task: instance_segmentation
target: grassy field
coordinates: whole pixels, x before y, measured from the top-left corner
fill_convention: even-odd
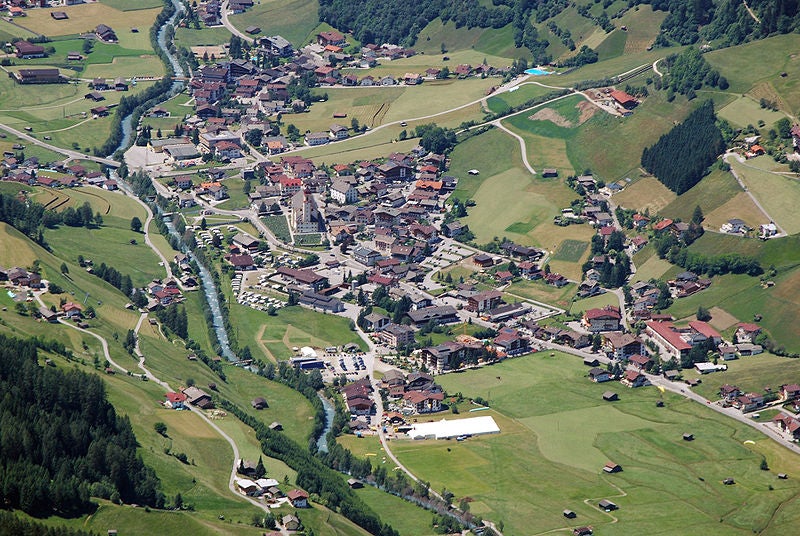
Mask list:
[[[785,114],[760,107],[759,102],[748,96],[742,96],[729,104],[718,110],[718,116],[725,119],[734,125],[743,128],[749,125],[757,125],[761,119],[768,125],[772,125],[778,120],[785,116]]]
[[[293,355],[292,346],[311,346],[317,348],[323,348],[327,346],[338,346],[353,342],[365,347],[357,334],[349,329],[349,321],[342,317],[315,312],[298,306],[282,308],[275,317],[270,317],[266,313],[238,305],[231,305],[231,318],[242,345],[249,345],[252,351],[272,360],[285,360]]]
[[[614,196],[615,203],[622,207],[642,211],[648,210],[652,213],[657,213],[674,201],[677,197],[675,193],[670,190],[654,177],[644,177],[635,181]]]
[[[567,140],[567,153],[575,169],[582,170],[588,168],[608,182],[626,177],[635,178],[640,176],[640,162],[643,149],[655,143],[661,135],[672,128],[674,121],[680,121],[688,114],[692,106],[683,99],[676,99],[670,104],[661,92],[651,92],[629,117],[618,117],[605,113],[597,113],[570,137]],[[606,64],[617,60],[609,60]]]
[[[731,173],[725,172],[715,168],[710,174],[705,177],[696,185],[659,211],[659,215],[675,219],[680,219],[684,221],[690,221],[695,207],[700,206],[704,214],[709,214],[732,200],[742,190]],[[735,214],[731,214],[724,220],[739,216]]]
[[[551,258],[554,260],[569,262],[579,262],[589,245],[587,242],[583,242],[571,240],[564,240]]]
[[[47,58],[30,60],[16,60],[10,70],[33,66],[58,68],[66,75],[87,78],[101,77],[108,78],[140,76],[157,76],[164,73],[164,65],[153,53],[149,39],[149,29],[161,9],[161,2],[152,8],[153,0],[136,4],[134,10],[122,11],[100,2],[58,7],[69,15],[68,19],[58,22],[50,16],[51,9],[30,10],[22,23],[24,27],[53,38],[51,45],[56,51]],[[87,90],[83,84],[65,84],[42,86],[18,86],[7,76],[0,81],[0,121],[11,126],[33,126],[34,132],[47,134],[55,145],[72,148],[76,146],[86,152],[101,146],[109,136],[112,120],[111,116],[92,120],[89,109],[99,105],[83,97]],[[81,62],[65,62],[66,54],[71,51],[81,51],[83,41],[76,36],[83,32],[90,32],[101,22],[115,29],[119,39],[119,44],[96,43],[93,51]],[[127,92],[105,92],[103,105],[113,107],[124,96],[141,91],[150,86],[153,82],[141,82]],[[130,29],[134,27],[139,31],[134,33]],[[123,3],[115,2],[118,8]]]
[[[800,202],[800,185],[794,180],[758,169],[732,160],[732,166],[751,192],[756,196],[769,215],[790,234],[800,233],[800,220],[796,216],[795,208]]]
[[[705,56],[708,62],[728,79],[731,85],[730,91],[742,94],[747,93],[758,101],[762,95],[778,102],[782,111],[796,116],[800,110],[800,89],[792,76],[782,78],[780,72],[796,72],[800,62],[800,57],[794,53],[800,43],[800,37],[796,34],[785,34],[753,42],[744,45],[711,52]]]
[[[652,44],[660,29],[660,26],[667,14],[662,11],[653,11],[651,6],[647,5],[639,5],[622,16],[619,21],[620,25],[626,25],[628,28],[624,51],[625,54],[644,52]]]
[[[283,242],[289,242],[291,239],[288,223],[284,215],[273,215],[262,217],[262,220],[267,227],[277,238]]]
[[[98,265],[103,262],[131,276],[135,286],[143,286],[154,278],[163,276],[163,268],[158,266],[158,259],[152,251],[144,242],[143,236],[130,230],[131,217],[139,217],[142,221],[147,217],[144,208],[132,199],[119,193],[110,192],[97,188],[86,187],[67,191],[62,190],[57,193],[61,196],[68,195],[69,201],[58,209],[63,210],[69,206],[78,207],[88,201],[95,213],[99,212],[103,218],[103,224],[101,228],[70,227],[63,225],[56,229],[46,231],[45,236],[53,249],[54,254],[75,263],[79,254],[94,261]],[[137,245],[130,244],[130,239],[136,239]]]
[[[588,298],[578,300],[573,302],[569,310],[570,313],[584,312],[587,310],[594,308],[600,308],[608,305],[619,306],[619,301],[616,295],[610,291],[602,294]]]
[[[800,379],[800,361],[765,353],[756,356],[744,357],[737,360],[727,362],[728,370],[704,377],[702,383],[691,389],[703,396],[712,400],[718,399],[719,387],[725,383],[738,386],[745,392],[751,392],[762,393],[767,386],[776,391],[782,384],[794,383]],[[682,372],[686,378],[695,378],[700,376],[693,370]]]
[[[661,259],[656,255],[653,255],[640,265],[637,264],[637,272],[631,277],[631,282],[642,281],[647,281],[660,278],[673,266],[668,261]]]
[[[518,296],[556,305],[563,308],[569,308],[572,297],[577,289],[575,284],[569,284],[561,288],[557,288],[539,281],[534,281],[522,280],[511,284],[505,291],[512,296]]]
[[[356,491],[357,495],[374,511],[379,513],[383,522],[388,523],[403,536],[431,536],[436,533],[431,525],[432,514],[411,503],[370,486],[366,486]]]
[[[407,120],[425,115],[440,113],[457,105],[479,99],[484,95],[487,88],[497,82],[487,79],[474,78],[466,80],[454,80],[430,81],[416,87],[369,87],[354,89],[323,88],[315,91],[327,93],[329,100],[314,104],[308,113],[285,116],[285,121],[298,127],[301,132],[309,131],[325,131],[334,123],[341,123],[349,127],[353,118],[372,128],[388,122]],[[441,123],[438,118],[409,123],[405,130],[411,131],[416,125],[432,122]],[[347,113],[347,119],[334,120],[333,115],[340,112]],[[420,102],[426,102],[424,109],[420,108]],[[480,114],[475,113],[473,119],[481,118]],[[476,104],[476,112],[480,108]]]
[[[487,104],[490,110],[494,112],[503,112],[507,110],[511,107],[518,106],[533,98],[545,95],[554,90],[531,83],[524,83],[519,85],[519,89],[512,92],[505,92],[492,96],[487,99]]]
[[[148,30],[158,14],[162,9],[162,5],[159,1],[158,7],[147,9],[138,9],[134,11],[123,11],[102,3],[96,2],[66,6],[59,6],[57,10],[66,12],[69,18],[65,20],[55,20],[51,16],[52,9],[37,9],[28,11],[22,25],[32,31],[52,37],[77,34],[85,32],[92,32],[98,24],[103,23],[113,28],[119,39],[118,47],[123,48],[141,50],[151,50]],[[135,33],[130,31],[131,27],[136,27],[139,31]]]
[[[488,242],[494,237],[506,237],[520,243],[536,245],[555,251],[563,240],[586,241],[591,237],[592,230],[585,226],[555,227],[551,221],[564,206],[568,206],[575,194],[559,179],[542,179],[532,176],[521,164],[518,143],[502,131],[493,130],[470,139],[456,147],[452,154],[451,172],[460,178],[455,195],[463,199],[470,198],[475,200],[477,206],[471,207],[465,221],[474,232],[478,243]],[[465,171],[476,167],[482,173],[478,176],[471,176]],[[483,157],[486,153],[496,155],[491,160]]]
[[[264,0],[242,14],[231,15],[229,19],[232,24],[241,30],[250,25],[256,25],[260,27],[263,35],[280,35],[287,39],[297,47],[307,44],[313,37],[312,32],[317,25],[318,17],[318,4],[316,0],[291,0],[287,2],[276,0]]]
[[[471,512],[504,522],[507,534],[531,534],[568,528],[560,512],[566,507],[578,512],[574,525],[593,525],[597,532],[608,530],[620,535],[651,533],[710,534],[781,533],[791,521],[773,516],[785,501],[796,501],[800,484],[778,481],[773,472],[759,471],[758,466],[763,453],[774,472],[800,469],[799,462],[752,429],[721,418],[697,404],[669,394],[663,395],[667,407],[658,409],[654,402],[662,396],[656,389],[618,390],[621,400],[612,406],[603,403],[599,395],[610,387],[590,383],[585,377],[585,369],[575,357],[557,353],[552,357],[539,353],[478,371],[442,376],[439,380],[447,391],[488,398],[501,431],[500,435],[477,437],[458,443],[442,441],[393,441],[393,449],[403,462],[437,489],[445,486],[459,497],[471,497]],[[603,497],[620,505],[613,528],[608,525],[614,519],[592,507]],[[607,477],[600,469],[609,459],[623,466],[624,472]],[[681,434],[689,430],[698,438],[690,444],[681,440]],[[738,485],[724,488],[720,480],[731,475]]]

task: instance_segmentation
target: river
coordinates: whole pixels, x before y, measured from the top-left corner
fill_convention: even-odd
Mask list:
[[[231,349],[227,331],[226,331],[220,305],[217,288],[209,270],[188,250],[170,218],[163,219],[171,235],[177,238],[183,252],[196,262],[199,268],[199,275],[206,300],[212,312],[213,327],[220,345],[222,356],[232,362],[239,360]],[[160,29],[158,35],[158,41],[160,48],[164,51],[172,66],[176,77],[183,77],[185,73],[176,56],[171,53],[169,44],[166,40],[167,27],[174,26],[176,20],[185,8],[178,0],[171,0],[177,10]],[[318,450],[324,452],[328,451],[326,438],[332,427],[335,409],[332,403],[322,395],[318,395],[323,403],[325,418],[325,427],[317,442]],[[132,115],[128,115],[122,120],[123,139],[118,149],[124,152],[130,144],[133,131]],[[163,96],[165,101],[181,90],[184,82],[175,81],[170,91]],[[162,217],[162,210],[156,205],[157,217]],[[118,179],[116,171],[112,170],[112,178]]]
[[[183,77],[185,73],[176,56],[172,55],[169,48],[166,37],[167,28],[170,27],[174,28],[176,20],[184,12],[184,5],[178,0],[171,0],[176,12],[163,24],[159,30],[157,38],[159,46],[165,53],[172,67],[175,77]],[[132,142],[134,127],[132,123],[133,115],[130,114],[121,121],[123,136],[121,141],[115,152],[120,151],[124,152],[128,148]],[[164,97],[165,101],[179,92],[183,88],[184,82],[175,79],[169,92]]]

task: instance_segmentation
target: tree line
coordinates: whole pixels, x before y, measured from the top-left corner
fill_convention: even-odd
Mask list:
[[[122,292],[127,297],[131,296],[134,287],[130,276],[126,274],[123,274],[113,267],[108,266],[103,262],[98,266],[93,268],[91,273],[107,282]]]
[[[643,167],[650,173],[656,176],[665,186],[679,195],[687,191],[700,181],[707,172],[708,168],[724,150],[724,142],[720,130],[716,124],[713,102],[708,100],[688,116],[685,121],[677,125],[669,132],[661,136],[655,144],[643,150],[641,161]]]
[[[389,525],[381,522],[379,517],[349,488],[345,480],[334,470],[327,466],[319,459],[283,434],[269,429],[265,424],[249,414],[227,399],[222,399],[219,403],[220,407],[234,415],[255,431],[263,452],[267,456],[281,460],[297,472],[296,482],[298,486],[315,495],[322,504],[346,517],[370,533],[377,536],[399,536],[398,532]]]
[[[711,67],[696,47],[689,47],[679,54],[670,54],[664,60],[664,65],[668,72],[663,81],[657,77],[654,81],[656,89],[667,88],[672,94],[676,93],[685,94],[690,101],[697,96],[695,91],[701,89],[704,84],[710,87],[718,87],[723,90],[728,89],[729,85],[727,79]]]
[[[179,337],[185,340],[188,339],[188,319],[185,307],[182,305],[173,304],[156,312],[157,318],[168,328]]]
[[[95,536],[96,533],[60,526],[56,527],[48,526],[36,521],[19,518],[11,512],[0,511],[0,536]]]
[[[17,339],[0,335],[0,392],[8,394],[0,400],[0,421],[3,433],[0,443],[0,500],[5,506],[19,509],[33,516],[64,515],[78,515],[91,511],[90,496],[155,507],[163,507],[164,500],[159,481],[152,469],[146,467],[136,451],[137,443],[128,418],[118,416],[107,398],[103,382],[98,377],[75,370],[65,371],[38,365],[37,341]]]
[[[415,41],[419,33],[429,23],[438,17],[445,23],[453,21],[457,27],[501,28],[512,22],[513,10],[507,5],[483,5],[477,0],[459,0],[455,1],[439,0],[367,0],[359,2],[353,2],[346,0],[320,0],[319,19],[336,28],[351,30],[357,40],[364,44],[371,43],[394,43],[410,47]],[[513,4],[521,4],[525,1],[515,0]]]

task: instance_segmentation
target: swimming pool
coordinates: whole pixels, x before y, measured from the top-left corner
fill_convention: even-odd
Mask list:
[[[554,73],[538,68],[531,68],[524,71],[527,75],[528,74],[536,76],[553,74]]]

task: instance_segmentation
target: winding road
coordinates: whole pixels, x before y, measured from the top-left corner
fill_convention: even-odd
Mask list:
[[[772,236],[771,238],[777,238],[787,236],[786,232],[769,214],[757,198],[752,193],[738,174],[733,166],[731,166],[730,171],[739,184],[743,191],[749,196],[753,203],[765,216],[770,222],[774,223],[778,230],[777,234]],[[745,159],[733,152],[726,152],[723,156],[723,160],[730,165],[728,159],[732,156],[741,164],[745,165]]]
[[[224,27],[230,31],[233,34],[239,37],[243,40],[249,43],[253,43],[254,39],[250,37],[236,28],[229,20],[228,16],[229,4],[229,0],[225,0],[221,8],[221,21]]]
[[[66,155],[71,159],[75,159],[88,160],[103,164],[115,168],[120,166],[120,162],[109,158],[98,157],[72,150],[66,149],[47,143],[14,128],[4,124],[0,124],[0,129],[8,132],[26,141],[60,154]]]

